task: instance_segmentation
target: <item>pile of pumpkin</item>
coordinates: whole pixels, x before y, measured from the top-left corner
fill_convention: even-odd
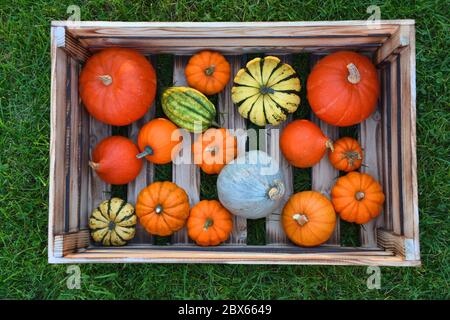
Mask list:
[[[215,105],[206,97],[222,91],[230,79],[230,65],[219,52],[203,51],[192,56],[184,70],[189,87],[170,87],[162,93],[162,107],[167,118],[152,119],[140,129],[136,146],[130,139],[120,136],[107,137],[95,146],[89,164],[100,178],[109,184],[127,184],[138,176],[145,160],[158,164],[170,163],[178,152],[182,139],[178,127],[200,134],[192,146],[194,161],[206,174],[218,174],[217,187],[219,200],[203,200],[191,207],[187,193],[173,182],[154,182],[140,191],[136,203],[136,210],[122,199],[114,198],[102,202],[92,213],[89,222],[92,238],[103,245],[123,245],[134,237],[137,220],[151,235],[168,236],[186,226],[191,239],[201,246],[217,245],[228,239],[233,227],[232,214],[254,220],[275,212],[285,201],[284,177],[276,161],[263,151],[250,151],[237,158],[236,138],[225,128],[217,128]],[[337,212],[344,221],[364,224],[380,214],[385,197],[378,182],[367,174],[355,172],[363,162],[363,152],[356,139],[345,137],[333,142],[326,137],[317,125],[307,120],[295,120],[285,127],[280,137],[280,150],[291,165],[301,168],[314,167],[327,153],[333,167],[349,174],[338,178],[331,192],[331,201],[317,191],[305,191],[293,194],[283,206],[281,223],[289,239],[297,245],[306,246],[320,245],[330,237],[335,227]],[[128,125],[144,116],[153,102],[156,94],[156,76],[153,66],[144,56],[130,49],[110,48],[93,55],[86,63],[81,73],[79,87],[81,99],[90,114],[99,121],[116,126]],[[314,113],[325,122],[337,126],[347,126],[357,124],[369,117],[374,110],[379,93],[379,84],[376,71],[369,59],[357,53],[342,51],[327,56],[316,64],[307,80],[307,97]],[[300,104],[300,79],[293,68],[276,57],[267,56],[249,61],[235,76],[231,96],[241,115],[257,125],[276,125],[287,119],[288,114],[295,112]]]

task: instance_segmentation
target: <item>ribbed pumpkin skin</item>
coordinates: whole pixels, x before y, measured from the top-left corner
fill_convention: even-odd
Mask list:
[[[89,58],[86,63],[81,72],[79,82],[79,91],[81,98],[89,113],[98,120],[111,125],[120,126],[127,125],[139,119],[147,112],[155,98],[156,92],[156,74],[153,67],[145,57],[137,52],[129,49],[119,48],[109,48],[103,50]],[[110,76],[112,82],[107,85],[100,77],[103,76]]]
[[[290,65],[283,63],[277,57],[269,56],[262,58],[256,58],[248,62],[245,68],[242,68],[236,75],[234,79],[234,85],[232,89],[232,100],[238,107],[239,112],[243,117],[248,119],[255,124],[261,126],[268,124],[276,125],[286,120],[288,114],[296,111],[300,103],[300,97],[299,93],[301,88],[300,80],[295,71]]]
[[[334,230],[336,222],[336,214],[330,201],[324,196],[318,192],[314,191],[306,191],[297,193],[290,197],[282,212],[281,222],[286,234],[291,241],[300,246],[307,246],[307,247],[320,245],[329,239]],[[303,222],[300,218],[304,218]]]
[[[137,159],[136,156],[139,152],[137,146],[129,139],[122,136],[110,136],[99,142],[94,148],[92,154],[92,160],[89,165],[94,169],[97,175],[104,181],[110,184],[120,185],[125,184],[135,179],[141,171],[143,164],[143,159]]]
[[[351,172],[344,176],[338,178],[336,183],[331,192],[332,202],[341,219],[342,219],[348,222],[354,222],[358,224],[363,224],[378,216],[382,210],[385,197],[380,184],[368,174],[356,172]],[[362,192],[362,197],[358,198]]]
[[[206,174],[218,174],[224,166],[235,158],[237,153],[237,144],[236,137],[232,136],[228,130],[224,128],[214,129],[216,128],[210,128],[200,135],[192,146],[192,150],[194,155],[194,163],[198,165]]]
[[[213,124],[215,124],[216,111],[215,107],[204,94],[195,89],[187,87],[172,87],[164,90],[162,97],[162,107],[164,112],[169,119],[177,125],[191,132],[203,132]]]
[[[192,239],[200,246],[214,246],[219,244],[228,239],[233,227],[233,222],[231,213],[222,206],[218,200],[202,200],[192,207],[187,223],[188,235]]]
[[[350,137],[344,137],[339,139],[333,143],[334,150],[329,150],[328,154],[330,162],[335,168],[342,171],[348,172],[359,169],[361,166],[363,158],[363,152],[357,140]]]
[[[311,167],[320,161],[325,154],[328,146],[331,146],[331,142],[323,133],[319,127],[310,121],[306,120],[296,120],[289,123],[283,130],[280,136],[280,147],[283,154],[290,164],[296,167],[303,168]]]
[[[256,219],[265,217],[273,212],[279,207],[285,191],[284,178],[282,172],[278,167],[278,163],[272,159],[269,155],[261,151],[253,150],[235,159],[226,165],[219,174],[217,181],[217,189],[220,202],[233,214],[250,219]],[[268,197],[269,190],[274,191],[272,199]]]
[[[185,69],[186,79],[190,87],[192,87],[207,95],[212,95],[222,91],[227,84],[230,77],[230,65],[223,55],[217,52],[206,50],[193,55],[190,59]]]
[[[181,135],[177,134],[178,127],[169,120],[162,118],[157,118],[150,121],[142,127],[138,135],[138,145],[141,152],[144,152],[148,147],[152,150],[152,154],[144,157],[151,162],[157,164],[166,164],[172,162],[172,155],[177,153],[181,146]],[[179,140],[175,140],[178,136]]]
[[[98,207],[93,211],[89,220],[89,226],[93,240],[106,246],[121,246],[125,244],[135,236],[135,227],[137,219],[132,205],[119,198],[111,198],[100,203]]]
[[[345,51],[341,51],[332,54],[320,60],[315,66],[308,77],[307,84],[307,97],[313,111],[319,118],[328,123],[335,126],[350,126],[361,122],[369,117],[375,110],[380,88],[376,69],[368,58],[355,52]],[[349,82],[348,77],[350,72],[348,66],[352,63],[360,73],[360,81],[356,83]]]
[[[136,204],[136,213],[142,226],[145,228],[148,233],[161,236],[168,236],[179,230],[184,226],[189,215],[190,206],[188,197],[185,191],[174,183],[167,181],[155,182],[140,191]]]

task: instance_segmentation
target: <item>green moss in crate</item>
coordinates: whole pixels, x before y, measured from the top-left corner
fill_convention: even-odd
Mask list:
[[[340,241],[342,246],[347,246],[356,247],[360,246],[360,232],[361,226],[357,224],[353,223],[345,222],[347,221],[340,220]]]

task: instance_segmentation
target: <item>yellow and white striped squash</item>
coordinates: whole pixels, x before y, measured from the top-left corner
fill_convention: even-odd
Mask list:
[[[294,69],[288,64],[282,62],[279,58],[272,56],[267,56],[263,58],[256,58],[248,62],[246,66],[237,73],[234,79],[234,85],[232,89],[232,100],[238,107],[238,111],[244,118],[248,118],[253,123],[260,126],[268,124],[277,125],[286,120],[288,114],[296,111],[300,103],[300,91],[301,87],[300,80]]]

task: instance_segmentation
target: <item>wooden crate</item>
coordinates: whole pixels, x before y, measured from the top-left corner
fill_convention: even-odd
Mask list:
[[[343,265],[420,266],[416,164],[415,41],[414,21],[409,20],[380,21],[378,26],[368,25],[364,21],[314,22],[200,23],[168,23],[80,22],[78,26],[68,22],[53,22],[51,29],[51,123],[49,223],[48,254],[50,263],[228,263],[251,264],[320,264]],[[171,245],[154,245],[153,239],[139,226],[136,237],[128,246],[117,248],[96,247],[91,244],[87,224],[90,212],[100,201],[109,197],[110,186],[99,180],[88,167],[89,153],[99,140],[111,134],[111,127],[101,123],[90,117],[82,106],[78,93],[78,78],[82,64],[94,51],[114,46],[135,48],[153,60],[159,54],[174,54],[173,83],[182,86],[185,82],[183,69],[189,55],[203,49],[213,49],[224,53],[231,64],[234,75],[245,62],[244,55],[249,53],[274,54],[289,62],[294,53],[309,53],[313,64],[325,54],[342,49],[354,50],[370,56],[377,67],[381,81],[381,94],[376,112],[368,119],[358,126],[358,135],[366,156],[364,171],[369,173],[382,183],[386,196],[384,211],[378,218],[360,227],[360,247],[345,247],[340,245],[339,222],[331,239],[324,245],[314,248],[300,248],[289,243],[280,226],[280,209],[266,218],[266,246],[247,245],[247,220],[235,216],[234,230],[228,242],[218,247],[204,248],[193,245],[187,236],[186,230],[182,230],[171,236]],[[194,165],[173,165],[173,181],[187,191],[192,204],[199,202],[200,178],[199,169]],[[232,80],[217,101],[221,125],[230,128],[246,128],[246,122],[238,113],[231,100],[230,93]],[[260,147],[279,160],[286,179],[288,195],[293,192],[292,169],[280,153],[277,131],[268,126]],[[328,196],[338,173],[325,158],[312,169],[312,188]],[[138,191],[153,181],[154,171],[152,163],[147,162],[138,178],[128,185],[128,201],[134,204]],[[155,107],[144,118],[128,127],[129,136],[135,140],[140,126],[154,116]],[[338,129],[312,118],[331,139],[338,137]]]

